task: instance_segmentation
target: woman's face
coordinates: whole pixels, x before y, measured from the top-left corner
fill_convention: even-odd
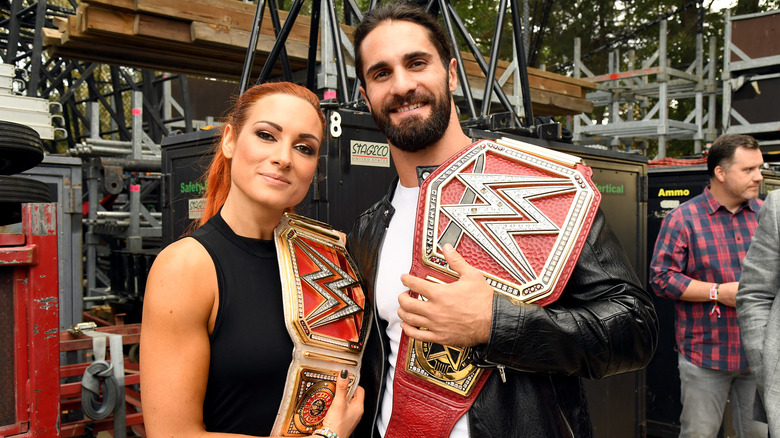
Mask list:
[[[299,203],[306,195],[317,165],[322,138],[322,125],[316,109],[308,102],[298,97],[284,94],[273,94],[260,99],[253,104],[245,124],[237,134],[232,127],[227,127],[222,145],[223,154],[231,161],[231,173],[232,183],[230,196],[247,207],[258,205],[279,213]]]

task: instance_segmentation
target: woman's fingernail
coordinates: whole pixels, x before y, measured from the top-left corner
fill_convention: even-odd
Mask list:
[[[347,369],[343,369],[340,373],[340,375],[342,379],[346,379],[348,376],[348,371]]]

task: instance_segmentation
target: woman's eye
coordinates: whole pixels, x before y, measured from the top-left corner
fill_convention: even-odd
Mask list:
[[[258,131],[256,134],[258,138],[262,140],[269,141],[274,141],[275,137],[270,133],[266,131]]]
[[[305,154],[306,155],[314,155],[316,152],[314,148],[306,144],[300,144],[295,146],[295,149]]]

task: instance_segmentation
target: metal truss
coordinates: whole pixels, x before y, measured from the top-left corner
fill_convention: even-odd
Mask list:
[[[78,3],[74,0],[70,0],[70,8],[48,4],[46,0],[34,2],[25,0],[0,1],[0,47],[3,63],[14,66],[17,72],[13,93],[60,103],[62,110],[61,118],[56,118],[53,122],[54,127],[64,134],[46,138],[49,152],[74,148],[80,141],[95,135],[88,130],[87,102],[98,102],[110,121],[106,126],[101,126],[98,135],[128,142],[132,137],[129,117],[125,114],[132,92],[143,91],[144,129],[156,143],[173,129],[193,130],[193,121],[190,115],[186,83],[186,77],[98,64],[49,56],[43,51],[42,38],[45,28],[54,28],[57,17],[64,18],[74,14]],[[170,98],[170,86],[165,82],[180,81],[184,96],[181,104]]]
[[[633,51],[629,52],[626,70],[621,70],[621,57],[617,48],[609,53],[609,73],[594,75],[582,61],[579,38],[575,40],[574,66],[574,76],[578,78],[585,75],[587,79],[598,84],[597,92],[588,93],[587,98],[594,102],[594,107],[604,107],[608,118],[606,123],[592,119],[585,114],[574,116],[574,143],[595,143],[607,141],[610,147],[615,148],[638,141],[644,144],[650,138],[658,140],[658,158],[666,157],[666,142],[671,139],[685,139],[694,141],[695,152],[701,152],[703,141],[713,141],[717,135],[715,124],[718,83],[716,79],[716,41],[710,38],[708,55],[710,60],[705,66],[702,33],[697,34],[696,59],[684,70],[671,68],[667,60],[667,20],[659,21],[659,47],[650,58],[642,62],[639,68],[635,68]],[[693,100],[693,110],[681,120],[670,119],[669,108],[673,101]],[[705,109],[705,96],[708,104]]]
[[[51,116],[48,108],[40,111],[50,118],[44,119],[55,134],[48,136],[45,130],[40,131],[50,153],[64,152],[82,158],[85,199],[74,201],[84,204],[84,216],[85,302],[141,298],[143,284],[123,284],[122,290],[112,289],[112,266],[117,251],[142,255],[151,248],[159,248],[161,229],[160,178],[161,156],[159,141],[174,130],[192,131],[194,126],[189,103],[187,77],[49,56],[43,51],[42,38],[45,28],[55,28],[54,21],[74,14],[78,3],[70,0],[70,8],[47,4],[46,0],[36,1],[14,0],[0,3],[0,47],[3,63],[0,67],[0,111],[7,108],[23,114],[23,109],[10,107],[21,99],[28,108],[39,102],[55,106],[57,114]],[[171,88],[175,83],[181,90],[181,104],[172,98]],[[29,115],[19,122],[35,126],[38,120]]]
[[[769,18],[780,14],[780,10],[732,17],[728,9],[725,21],[724,43],[723,82],[723,117],[722,122],[725,132],[731,134],[747,134],[756,136],[763,149],[776,154],[780,149],[780,139],[777,134],[780,129],[780,116],[774,117],[774,121],[769,120],[758,122],[748,120],[733,104],[733,93],[739,90],[742,86],[754,88],[759,95],[761,81],[777,80],[780,76],[780,54],[761,56],[750,56],[747,52],[749,48],[741,47],[733,40],[732,29],[732,23],[744,20]]]
[[[519,0],[500,0],[491,50],[487,61],[469,33],[463,21],[449,0],[429,0],[425,6],[430,13],[441,16],[457,61],[460,89],[455,93],[459,104],[467,118],[461,122],[464,128],[484,129],[545,138],[560,138],[560,129],[556,123],[535,124],[532,110],[521,19]],[[312,23],[309,46],[311,51],[305,75],[307,85],[310,89],[327,92],[325,96],[334,96],[339,106],[352,109],[366,110],[365,102],[361,101],[354,69],[346,64],[346,54],[354,58],[354,48],[339,25],[333,0],[313,1],[312,8]],[[274,66],[279,60],[284,68],[284,80],[291,80],[293,75],[286,60],[284,45],[305,0],[295,0],[291,6],[288,17],[283,26],[279,26],[278,14],[272,1],[268,4],[277,39],[260,74],[254,83],[261,83],[270,79]],[[508,28],[507,17],[510,13],[514,56],[511,64],[499,80],[495,80],[501,39]],[[467,76],[457,36],[462,37],[485,77],[483,88],[477,88]],[[360,21],[363,14],[352,0],[344,0],[345,21]],[[265,2],[259,1],[249,46],[254,47],[263,18]],[[248,50],[240,85],[242,91],[246,88],[254,55],[253,50]],[[315,65],[317,39],[319,34],[322,53],[320,66]],[[509,78],[513,78],[513,92],[508,95],[503,88]],[[495,103],[501,104],[501,110],[495,112],[491,107]],[[377,6],[372,0],[369,9]],[[477,102],[482,103],[478,110]],[[317,22],[322,29],[320,33]]]

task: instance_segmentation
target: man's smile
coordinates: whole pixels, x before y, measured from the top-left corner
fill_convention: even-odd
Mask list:
[[[397,113],[402,113],[410,111],[421,107],[425,105],[422,103],[416,103],[414,104],[405,105],[394,109],[391,111]]]

